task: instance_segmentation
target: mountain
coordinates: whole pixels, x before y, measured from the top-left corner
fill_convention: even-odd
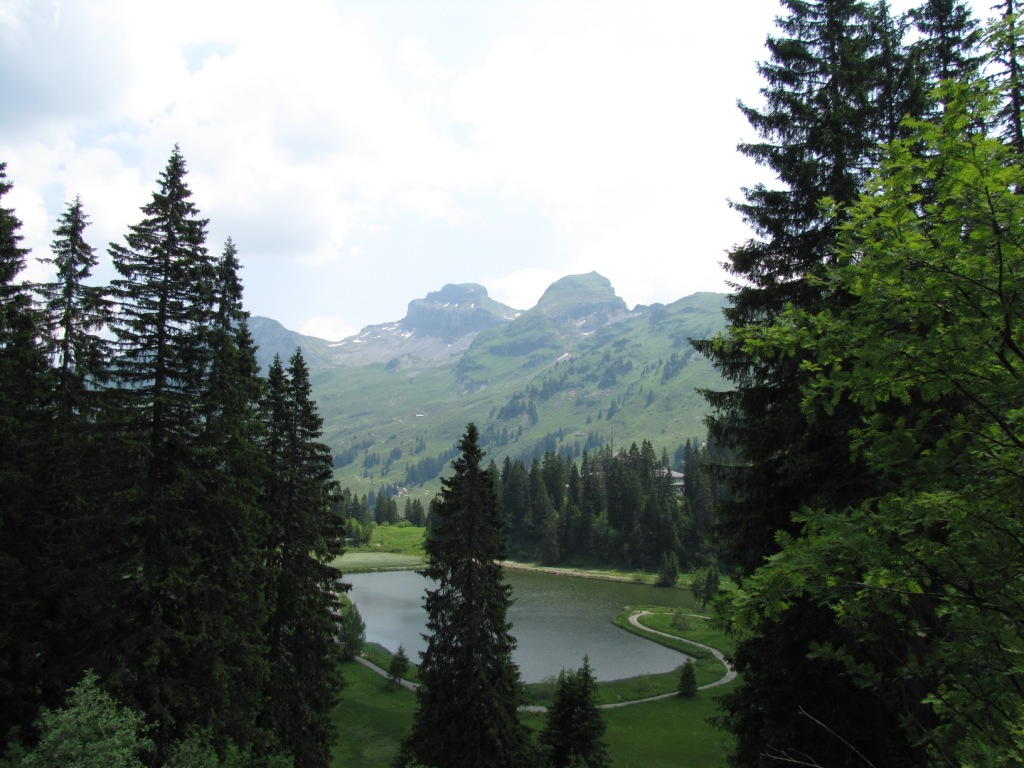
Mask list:
[[[257,360],[261,369],[265,373],[276,354],[286,364],[294,353],[297,347],[301,349],[307,364],[311,369],[333,366],[333,359],[330,342],[314,337],[301,334],[287,329],[278,321],[258,316],[249,318],[249,330],[258,347],[257,352]]]
[[[257,317],[251,318],[250,327],[260,324],[261,332],[252,331],[260,347],[257,357],[263,370],[283,345],[290,344],[290,352],[281,355],[284,360],[299,346],[311,370],[341,366],[359,366],[377,363],[396,365],[444,363],[465,353],[480,330],[511,322],[520,312],[492,299],[483,286],[476,284],[448,284],[438,291],[409,303],[406,316],[400,321],[364,327],[360,333],[337,342],[331,342],[287,331],[275,321]],[[261,333],[263,329],[272,334],[264,345]]]
[[[594,273],[560,278],[547,289],[535,307],[521,312],[490,299],[482,285],[449,285],[410,302],[403,320],[364,328],[360,333],[336,343],[295,334],[264,318],[253,318],[250,325],[262,359],[277,350],[285,359],[300,345],[310,367],[313,390],[325,423],[323,440],[334,450],[338,481],[360,494],[386,486],[435,489],[437,475],[447,471],[453,447],[470,420],[477,424],[487,454],[500,464],[505,457],[529,459],[548,450],[574,455],[612,442],[617,449],[647,439],[670,454],[687,439],[703,438],[706,406],[697,388],[722,388],[723,382],[707,360],[694,351],[688,339],[709,337],[724,327],[724,294],[698,293],[666,305],[628,307],[605,277]]]

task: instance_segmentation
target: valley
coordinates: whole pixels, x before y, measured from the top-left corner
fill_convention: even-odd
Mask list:
[[[505,456],[527,461],[548,451],[571,457],[610,443],[617,448],[647,440],[670,454],[688,439],[703,439],[706,405],[698,389],[724,387],[716,370],[690,346],[690,338],[708,338],[724,327],[721,311],[727,300],[725,294],[697,293],[669,304],[628,308],[605,277],[594,273],[565,277],[551,285],[534,308],[521,312],[491,300],[481,285],[450,285],[411,302],[405,319],[364,329],[356,336],[335,343],[296,334],[265,318],[252,318],[251,326],[264,369],[275,353],[286,359],[298,345],[310,366],[313,393],[324,421],[323,440],[335,454],[335,474],[340,484],[358,494],[378,492],[430,495],[447,466],[457,437],[471,420],[479,426],[482,446],[499,465]]]

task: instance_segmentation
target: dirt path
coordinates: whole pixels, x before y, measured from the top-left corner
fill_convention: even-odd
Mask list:
[[[726,668],[726,674],[717,681],[698,687],[698,691],[725,685],[737,678],[737,673],[720,651],[712,647],[674,635],[649,628],[640,623],[641,616],[652,614],[651,612],[642,610],[630,615],[629,620],[632,625],[642,631],[672,639],[681,641],[708,651]]]

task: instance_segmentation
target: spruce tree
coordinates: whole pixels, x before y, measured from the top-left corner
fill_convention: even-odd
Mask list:
[[[680,676],[677,687],[677,692],[680,697],[692,697],[696,695],[697,691],[697,684],[694,664],[692,660],[688,659],[683,665],[680,671]]]
[[[85,239],[85,229],[90,224],[80,197],[76,196],[63,213],[54,232],[55,239],[51,242],[52,258],[40,259],[56,268],[56,277],[53,282],[37,284],[35,288],[42,298],[47,331],[48,351],[56,371],[56,385],[59,408],[65,419],[74,414],[95,415],[95,403],[101,386],[107,382],[110,353],[108,342],[99,332],[107,326],[114,314],[106,286],[91,285],[86,282],[99,261],[94,249]]]
[[[800,535],[794,516],[808,504],[825,503],[842,508],[878,491],[878,479],[870,476],[862,462],[850,461],[849,431],[856,422],[855,410],[839,408],[830,421],[809,422],[800,409],[801,385],[807,376],[800,350],[774,348],[763,340],[763,330],[790,305],[813,310],[846,302],[847,297],[824,290],[819,279],[833,255],[843,209],[858,198],[879,153],[879,145],[900,135],[899,118],[913,107],[914,83],[894,83],[908,68],[899,38],[904,23],[889,17],[884,5],[848,0],[782,0],[786,14],[778,19],[780,34],[768,38],[770,60],[759,65],[764,107],[740,106],[761,140],[740,145],[740,151],[776,173],[779,184],[772,189],[763,183],[744,190],[745,200],[734,205],[757,235],[730,252],[728,266],[739,284],[725,313],[730,327],[718,339],[695,343],[732,385],[731,390],[705,393],[715,412],[708,421],[710,435],[739,458],[726,472],[731,500],[720,504],[717,540],[720,555],[745,578],[778,549],[779,536]],[[737,737],[733,761],[738,765],[767,765],[796,753],[836,765],[859,764],[863,755],[878,762],[911,764],[922,756],[901,730],[897,719],[852,680],[837,663],[810,652],[833,641],[838,631],[830,611],[807,601],[778,617],[771,617],[738,643],[735,662],[743,674],[743,684],[725,699],[724,725]],[[834,736],[821,723],[839,730],[855,749],[837,751]]]
[[[39,259],[56,267],[54,281],[33,286],[39,297],[43,327],[42,342],[50,363],[53,393],[53,416],[48,433],[37,442],[36,461],[40,469],[35,498],[35,517],[45,532],[46,548],[36,553],[41,559],[35,575],[38,593],[46,605],[47,677],[42,689],[42,701],[49,707],[89,668],[101,666],[101,650],[108,642],[113,612],[109,599],[112,585],[120,581],[121,573],[111,567],[111,542],[116,540],[115,524],[107,503],[115,441],[110,440],[108,399],[103,388],[108,379],[109,345],[102,333],[113,315],[106,287],[87,283],[98,260],[84,233],[89,221],[79,197],[67,206],[55,229],[50,258]]]
[[[559,675],[553,701],[548,710],[545,728],[539,738],[552,768],[607,768],[610,763],[603,737],[606,729],[606,723],[597,703],[598,688],[589,664],[589,659],[585,655],[581,669],[568,671],[562,670]]]
[[[139,223],[129,228],[122,244],[110,244],[110,253],[119,276],[112,285],[117,305],[112,376],[118,407],[121,487],[110,489],[111,504],[122,522],[120,542],[124,578],[115,586],[121,622],[114,650],[112,683],[132,707],[147,713],[157,724],[153,735],[159,757],[193,728],[208,729],[219,749],[232,740],[245,749],[255,736],[255,719],[262,682],[262,644],[257,636],[261,607],[249,585],[255,575],[258,524],[254,497],[245,478],[252,478],[255,366],[243,322],[233,251],[219,263],[207,252],[205,220],[191,199],[184,159],[176,146]]]
[[[39,579],[47,579],[48,524],[45,517],[36,513],[36,496],[44,470],[47,443],[52,434],[51,381],[40,338],[43,334],[43,320],[34,307],[30,287],[19,279],[28,251],[21,246],[20,222],[13,209],[2,206],[3,197],[13,188],[6,175],[6,163],[0,163],[0,582],[3,586],[3,598],[0,602],[0,747],[14,726],[30,727],[39,703],[38,693],[46,672],[42,669],[51,640],[47,630],[45,596],[40,593]]]
[[[425,605],[428,616],[427,648],[422,654],[417,708],[411,733],[405,738],[397,764],[402,767],[413,761],[437,768],[471,768],[510,767],[530,764],[530,744],[516,711],[523,700],[523,690],[512,655],[515,645],[506,615],[511,602],[511,587],[503,582],[500,561],[506,557],[506,543],[502,529],[500,504],[495,491],[495,473],[483,467],[476,426],[470,423],[459,444],[461,454],[452,463],[454,475],[442,479],[442,491],[432,513],[433,524],[425,547],[430,561],[424,573],[435,585],[427,589]]]
[[[338,573],[329,565],[342,551],[344,521],[337,509],[341,502],[333,475],[331,451],[319,441],[323,423],[312,398],[308,370],[300,351],[296,350],[286,370],[276,356],[268,372],[261,407],[266,455],[263,503],[268,524],[265,552],[268,655],[270,670],[265,709],[259,722],[275,735],[280,747],[293,756],[296,766],[315,768],[329,765],[331,748],[336,736],[331,713],[343,684],[339,668],[343,648],[338,641],[339,626]]]

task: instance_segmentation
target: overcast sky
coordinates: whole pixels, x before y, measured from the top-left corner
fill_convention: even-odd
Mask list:
[[[240,249],[248,310],[309,334],[337,340],[369,325],[402,318],[408,302],[450,283],[480,283],[498,300],[522,310],[533,306],[548,285],[563,275],[599,271],[629,305],[674,301],[699,290],[727,291],[724,252],[749,235],[727,200],[741,198],[741,187],[767,177],[734,149],[739,141],[754,138],[735,105],[738,99],[757,104],[760,81],[755,70],[779,7],[773,0],[614,0],[237,0],[76,0],[0,0],[0,158],[15,189],[2,202],[17,211],[27,247],[46,257],[57,218],[77,193],[92,219],[86,238],[105,258],[97,280],[113,277],[105,248],[137,223],[176,142],[188,164],[193,200],[209,221],[209,248],[218,254],[229,235]],[[32,264],[28,277],[45,279],[44,267]]]

